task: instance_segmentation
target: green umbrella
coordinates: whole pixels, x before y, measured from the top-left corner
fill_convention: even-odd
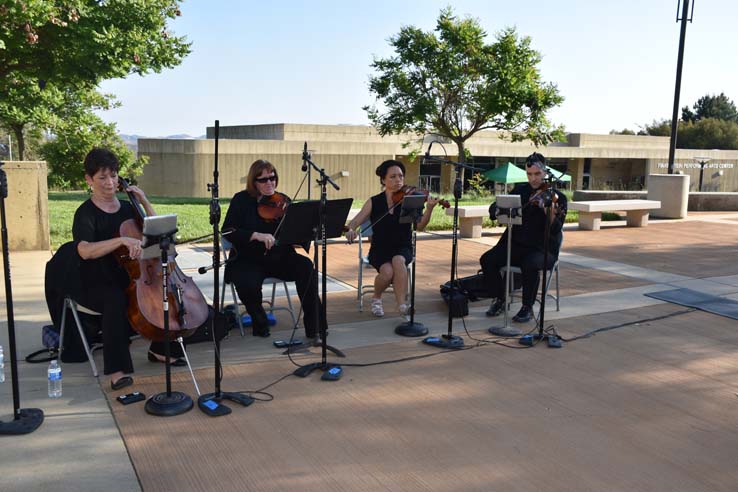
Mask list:
[[[526,172],[520,168],[509,162],[500,167],[486,171],[482,174],[487,180],[502,183],[515,183],[526,182],[528,181]]]
[[[561,172],[554,169],[549,168],[550,171],[553,176],[557,179],[562,182],[571,182],[572,179],[570,175],[562,173]]]

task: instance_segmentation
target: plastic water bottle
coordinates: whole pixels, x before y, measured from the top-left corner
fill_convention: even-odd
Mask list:
[[[50,363],[48,369],[48,396],[51,398],[60,398],[62,395],[62,372],[57,360],[53,359]]]
[[[4,364],[4,354],[2,345],[0,345],[0,383],[2,383],[5,381]]]

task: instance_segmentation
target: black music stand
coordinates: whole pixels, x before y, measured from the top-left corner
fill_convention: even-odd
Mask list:
[[[407,195],[403,198],[400,212],[399,223],[412,223],[412,240],[413,266],[411,280],[410,301],[410,319],[406,322],[399,325],[395,328],[395,333],[402,336],[413,337],[423,336],[428,334],[428,330],[422,323],[416,322],[414,318],[415,310],[415,282],[417,269],[416,254],[416,247],[417,223],[420,219],[426,202],[426,195]]]
[[[280,239],[281,244],[303,244],[314,239],[322,246],[322,304],[319,321],[321,340],[321,362],[308,364],[295,370],[294,374],[301,377],[307,377],[312,371],[319,369],[323,371],[322,380],[337,380],[342,376],[342,370],[339,364],[327,363],[327,354],[329,350],[339,357],[345,357],[342,351],[327,344],[327,239],[341,236],[353,199],[349,198],[326,201],[325,183],[329,179],[320,168],[321,176],[328,178],[322,181],[321,200],[316,202],[311,200],[291,204],[286,213],[281,226]],[[317,276],[317,257],[314,266],[314,271]]]
[[[488,329],[489,333],[498,336],[517,336],[522,333],[518,328],[508,325],[509,315],[511,288],[510,288],[513,277],[511,270],[511,251],[512,245],[513,225],[522,225],[522,208],[520,195],[498,195],[496,201],[498,211],[497,216],[498,223],[507,225],[506,254],[505,297],[504,322],[503,327],[493,326]]]
[[[176,215],[150,216],[144,219],[143,235],[147,244],[158,244],[161,254],[162,283],[163,322],[165,345],[165,359],[166,391],[152,396],[146,401],[145,408],[147,413],[159,416],[175,416],[189,411],[194,405],[192,398],[184,393],[171,390],[171,374],[169,336],[169,291],[168,287],[169,281],[169,275],[168,260],[170,248],[174,241],[172,236],[177,232],[176,221]]]

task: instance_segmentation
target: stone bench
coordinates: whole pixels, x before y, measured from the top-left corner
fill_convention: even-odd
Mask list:
[[[481,205],[479,206],[458,206],[459,214],[460,236],[466,238],[478,238],[482,236],[482,227],[483,219],[489,217],[489,205]],[[453,206],[445,210],[446,214],[451,216],[455,215]]]
[[[661,202],[652,200],[630,199],[623,200],[607,200],[589,201],[569,202],[568,206],[570,210],[577,210],[579,213],[579,228],[585,230],[599,230],[601,223],[601,216],[603,211],[625,211],[627,214],[627,226],[636,227],[643,227],[647,226],[648,222],[649,211],[661,208]]]

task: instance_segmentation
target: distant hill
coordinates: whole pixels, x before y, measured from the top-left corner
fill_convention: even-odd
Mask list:
[[[161,137],[161,136],[154,137],[132,134],[134,135],[123,134],[119,134],[119,135],[126,145],[135,152],[137,152],[138,146],[138,138],[152,138],[175,139],[204,139],[207,137],[204,135],[194,137],[190,135],[186,134],[178,134]]]

